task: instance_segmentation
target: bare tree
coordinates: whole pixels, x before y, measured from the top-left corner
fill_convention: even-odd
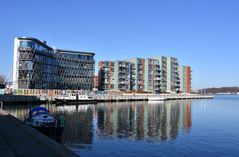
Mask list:
[[[0,73],[0,84],[3,84],[5,82],[6,78],[6,76],[5,75],[1,75]]]

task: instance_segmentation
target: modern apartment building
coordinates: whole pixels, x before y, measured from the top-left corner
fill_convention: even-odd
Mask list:
[[[126,61],[103,61],[99,62],[99,90],[111,90],[132,91],[140,92],[159,93],[160,91],[160,72],[159,63],[157,59],[150,59],[134,58]]]
[[[180,84],[180,82],[178,70],[178,66],[179,66],[177,58],[171,57],[169,57],[159,56],[154,58],[159,60],[160,69],[161,83],[161,92],[165,93],[166,92],[179,92]]]
[[[191,83],[192,79],[192,71],[190,66],[186,66],[186,91],[187,93],[191,93],[192,85],[192,81]]]
[[[13,88],[16,89],[67,89],[88,90],[92,90],[93,86],[94,67],[95,63],[94,58],[94,53],[66,50],[56,49],[47,45],[45,41],[41,41],[35,38],[23,37],[15,38],[14,45],[14,52],[13,75]]]
[[[114,89],[114,61],[100,61],[98,64],[98,89],[101,90],[107,90]]]
[[[124,61],[115,61],[115,89],[118,89],[124,91],[130,91],[131,83],[131,79],[130,81],[131,75],[131,66],[130,62]]]
[[[157,94],[161,92],[160,89],[160,82],[161,84],[160,78],[161,80],[160,72],[160,68],[159,61],[156,59],[148,58],[146,59],[145,60],[145,78],[144,87],[145,87],[144,91],[151,93],[153,93]]]
[[[132,67],[131,68],[132,74],[131,79],[132,85],[130,89],[131,91],[142,92],[145,90],[145,59],[141,58],[134,58],[126,60],[130,62]]]
[[[167,67],[167,79],[168,77],[167,84],[167,92],[179,92],[180,84],[179,74],[178,70],[178,66],[179,66],[177,58],[169,57],[167,61],[168,66]]]
[[[180,92],[185,93],[190,93],[191,91],[191,67],[189,66],[179,66],[179,70],[180,82]]]
[[[163,93],[167,92],[167,85],[168,77],[167,72],[168,74],[168,70],[167,66],[168,68],[167,59],[168,61],[167,57],[161,56],[157,57],[154,58],[156,59],[159,61],[160,71],[160,90],[161,94],[163,91]]]
[[[179,73],[179,66],[177,58],[160,56],[159,57],[145,58],[147,59],[139,58],[135,58],[129,59],[125,61],[101,61],[99,64],[99,90],[111,90],[115,89],[119,90],[136,92],[159,93],[170,93],[174,92],[177,93],[181,91],[181,88],[185,88],[187,92],[190,92],[191,86],[191,71],[190,67],[185,68],[185,81],[184,77],[180,78]],[[119,62],[127,64],[126,72],[124,72],[120,65],[122,65]],[[122,75],[121,73],[126,74],[127,75]]]
[[[95,75],[93,79],[94,81],[94,85],[93,83],[94,90],[98,90],[98,74],[97,76]]]
[[[131,66],[130,62],[124,61],[100,61],[99,64],[99,71],[98,75],[99,85],[99,90],[113,90],[130,91],[131,83]]]
[[[157,59],[149,58],[145,59],[141,58],[133,58],[128,60],[131,64],[132,68],[131,69],[132,76],[130,77],[132,78],[131,81],[131,91],[142,92],[155,93],[159,93],[160,91],[160,69],[159,62]]]
[[[150,58],[146,58],[148,59],[139,59],[142,61],[138,63],[143,63],[142,64],[142,68],[135,69],[133,72],[137,74],[137,73],[139,74],[137,79],[140,80],[141,78],[141,72],[142,70],[143,90],[138,90],[141,91],[142,91],[150,93],[159,93],[160,91],[160,70],[159,61],[156,59]],[[141,64],[140,65],[137,67],[141,67]],[[137,82],[140,83],[142,82]],[[133,64],[135,64],[134,62]]]

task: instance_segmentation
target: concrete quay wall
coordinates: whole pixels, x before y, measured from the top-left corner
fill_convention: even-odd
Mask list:
[[[16,118],[10,115],[1,114],[1,111],[0,113],[0,156],[3,157],[24,157],[28,156],[35,157],[77,157],[78,155],[69,150],[62,145],[57,143],[53,140],[44,135],[38,131],[36,129],[32,128]]]
[[[173,100],[190,99],[213,99],[214,97],[210,95],[164,95],[146,94],[124,94],[122,95],[97,95],[94,97],[98,102],[111,101],[148,101],[149,97],[159,97],[164,99],[165,100]]]
[[[126,94],[116,95],[110,94],[106,94],[104,95],[93,95],[93,98],[94,99],[89,100],[77,100],[74,102],[81,102],[85,103],[89,102],[92,103],[92,100],[94,100],[94,102],[105,102],[110,101],[108,102],[121,101],[148,101],[148,98],[151,97],[160,97],[165,99],[163,100],[172,100],[191,99],[211,99],[214,97],[210,95],[167,95],[159,94],[161,95],[147,94]],[[4,102],[4,104],[11,103],[17,103],[15,104],[24,103],[44,103],[49,102],[49,101],[53,103],[56,102],[56,98],[59,96],[34,96],[16,95],[0,95],[0,101]]]
[[[24,103],[35,102],[39,102],[39,103],[42,101],[38,98],[40,97],[34,96],[30,96],[26,95],[28,96],[22,95],[0,95],[0,101],[4,102],[4,104],[7,103]]]

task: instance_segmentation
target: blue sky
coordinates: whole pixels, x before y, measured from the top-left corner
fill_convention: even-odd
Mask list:
[[[239,63],[239,0],[147,0],[143,1],[139,0],[77,0],[43,0],[39,1],[27,0],[6,0],[0,2],[0,74],[8,74],[12,68],[13,56],[13,38],[19,36],[29,36],[38,38],[42,40],[46,40],[49,45],[64,49],[78,50],[95,52],[96,63],[100,60],[117,60],[134,57],[146,57],[162,55],[178,57],[181,65],[189,65],[192,67],[193,85],[194,88],[227,86],[239,86],[239,77],[238,73]]]

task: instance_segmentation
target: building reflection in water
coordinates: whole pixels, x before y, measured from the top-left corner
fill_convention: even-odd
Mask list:
[[[63,143],[67,146],[69,145],[72,149],[76,148],[77,149],[82,148],[86,149],[90,149],[93,141],[93,125],[94,105],[82,105],[80,106],[58,106],[57,109],[57,113],[63,113],[65,116],[66,121],[65,126],[65,127],[62,138],[62,143]]]
[[[133,140],[162,141],[176,139],[180,131],[183,131],[189,134],[192,123],[191,118],[191,100],[182,100],[180,101],[170,101],[153,103],[143,102],[128,102],[106,103],[102,103],[95,105],[78,105],[80,106],[73,105],[69,106],[41,105],[48,108],[52,114],[63,114],[66,120],[65,127],[62,139],[62,143],[69,147],[79,149],[79,148],[90,149],[93,142],[94,136],[99,140],[104,139],[126,138],[127,139]],[[11,106],[6,106],[6,110],[23,121],[25,115],[27,114],[30,108],[35,106],[18,106],[15,105]]]
[[[142,139],[151,140],[166,140],[173,139],[177,138],[179,130],[189,132],[191,127],[191,100],[186,100],[184,101],[168,101],[160,103],[134,102],[121,102],[117,104],[113,103],[98,104],[96,111],[98,113],[97,122],[97,134],[99,138],[126,138],[138,140]]]

